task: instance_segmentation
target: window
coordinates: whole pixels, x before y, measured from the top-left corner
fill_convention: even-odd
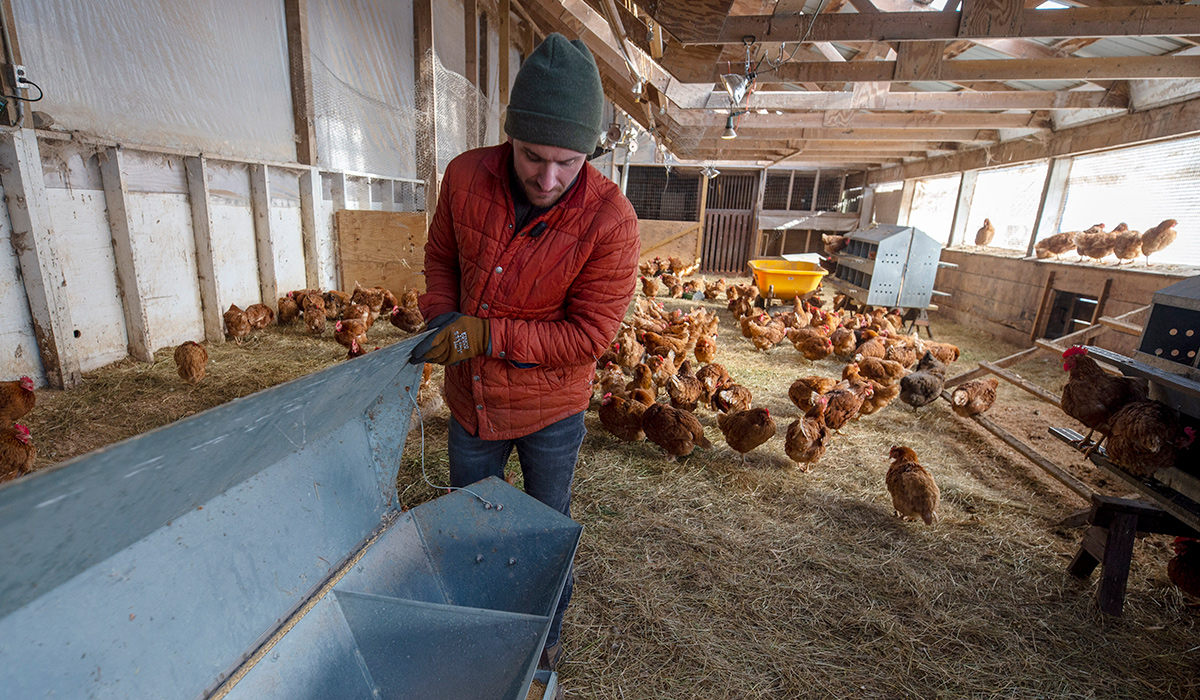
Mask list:
[[[958,243],[973,245],[976,232],[982,227],[985,218],[989,219],[996,230],[990,247],[1010,249],[1023,252],[1027,250],[1034,226],[1048,167],[1047,161],[1034,163],[985,171],[979,174],[964,234],[964,240]]]
[[[925,179],[916,182],[908,224],[922,231],[942,244],[946,246],[951,230],[961,177],[958,173],[948,176]]]

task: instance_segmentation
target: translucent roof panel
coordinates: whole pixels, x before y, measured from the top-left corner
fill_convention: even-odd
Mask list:
[[[1169,38],[1149,37],[1118,37],[1102,39],[1074,53],[1078,57],[1108,57],[1165,55],[1190,45]]]
[[[1016,89],[1030,91],[1055,91],[1066,90],[1085,84],[1079,81],[1062,81],[1041,80],[1037,81],[1006,81],[1005,84]]]

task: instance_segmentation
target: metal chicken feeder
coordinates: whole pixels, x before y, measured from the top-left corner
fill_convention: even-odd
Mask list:
[[[417,339],[410,340],[227,404],[0,487],[0,687],[5,698],[331,698],[524,699],[536,674],[552,694],[556,678],[535,668],[580,537],[580,525],[495,478],[402,513],[397,508],[395,481],[422,368],[405,362]]]
[[[914,227],[879,224],[871,228],[847,234],[847,246],[836,254],[836,268],[827,281],[859,303],[880,306],[921,309],[930,307],[933,294],[948,296],[933,289],[942,246],[934,239]]]

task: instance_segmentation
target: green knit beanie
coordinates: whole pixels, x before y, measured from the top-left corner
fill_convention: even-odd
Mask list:
[[[515,139],[535,144],[559,147],[590,155],[597,145],[602,126],[604,97],[599,74],[592,55],[581,40],[570,41],[560,34],[552,32],[528,57],[517,74],[512,87],[505,123],[505,133]]]

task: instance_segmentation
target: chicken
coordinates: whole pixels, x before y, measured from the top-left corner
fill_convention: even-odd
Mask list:
[[[342,320],[355,320],[363,322],[364,324],[368,322],[370,317],[369,307],[362,304],[348,304],[344,309],[342,315]],[[417,313],[418,320],[420,318],[419,313]],[[394,309],[399,307],[392,307]]]
[[[704,388],[701,399],[706,403],[711,403],[712,397],[718,386],[733,381],[729,374],[722,365],[714,362],[706,365],[696,372],[696,376],[701,382]]]
[[[261,303],[257,303],[249,306],[244,310],[248,321],[253,329],[262,329],[274,322],[275,314],[267,305]]]
[[[1112,231],[1115,235],[1113,254],[1118,258],[1118,265],[1122,261],[1127,260],[1134,261],[1141,253],[1141,232],[1129,230],[1126,223],[1122,222]]]
[[[838,431],[851,420],[858,417],[864,400],[873,395],[873,389],[868,382],[848,382],[844,388],[836,388],[824,395],[826,400],[825,421],[827,428]]]
[[[652,277],[658,274],[661,270],[661,258],[657,257],[653,259],[639,264],[639,270],[642,276],[647,277]]]
[[[433,363],[425,363],[423,369],[422,380],[418,388],[417,401],[422,416],[429,416],[441,414],[446,405],[443,393],[443,383],[431,380],[434,367]]]
[[[396,307],[399,303],[395,295],[388,289],[381,287],[374,288],[382,295],[381,313],[390,313],[392,309]]]
[[[357,339],[352,339],[349,346],[348,345],[347,359],[353,359],[365,355],[368,351],[360,345]]]
[[[886,486],[891,496],[896,516],[909,520],[919,518],[928,526],[938,519],[937,511],[940,504],[940,491],[931,473],[919,463],[915,451],[905,446],[893,446],[888,453],[893,462],[889,467],[885,479]]]
[[[713,283],[704,282],[704,294],[706,299],[716,299],[726,291],[727,285],[725,278],[720,278],[717,282]]]
[[[620,440],[631,442],[637,442],[646,438],[642,428],[643,416],[648,407],[641,403],[632,401],[611,393],[604,393],[598,412],[599,419],[606,429]]]
[[[654,277],[641,276],[642,292],[647,297],[656,297],[661,287],[659,280]]]
[[[691,364],[689,360],[685,360],[680,366],[678,372],[669,378],[666,387],[672,407],[693,412],[704,393],[704,386],[691,369]]]
[[[754,408],[733,413],[722,413],[717,416],[718,426],[724,435],[727,444],[733,449],[741,454],[743,466],[746,462],[746,454],[769,440],[776,432],[776,425],[767,408]]]
[[[788,330],[783,323],[770,319],[767,314],[760,314],[756,320],[752,320],[748,323],[750,338],[756,349],[763,351],[768,351],[783,340]]]
[[[885,359],[899,363],[903,368],[909,368],[917,363],[919,356],[914,346],[902,341],[898,341],[888,346],[885,352]]]
[[[1100,260],[1113,252],[1117,234],[1102,230],[1092,232],[1086,231],[1075,234],[1075,244],[1077,252],[1080,256]]]
[[[1075,248],[1075,237],[1077,232],[1070,231],[1059,233],[1048,237],[1037,242],[1034,247],[1037,259],[1045,259],[1053,256],[1057,259],[1062,254],[1069,252]]]
[[[809,472],[811,464],[816,463],[825,452],[828,436],[828,431],[824,417],[827,399],[822,395],[803,417],[792,422],[789,426],[785,436],[785,454],[793,461],[797,463],[802,471]]]
[[[390,323],[395,327],[407,333],[414,333],[421,329],[424,323],[423,317],[419,311],[403,305],[396,305],[392,310],[389,316]],[[349,308],[362,308],[368,312],[367,317],[358,319],[366,322],[369,318],[369,309],[363,305],[353,305]]]
[[[29,429],[24,425],[18,423],[11,426],[0,427],[0,483],[27,474],[32,471],[37,454],[36,446],[32,444]]]
[[[694,350],[694,355],[698,363],[703,364],[711,363],[715,360],[717,347],[715,342],[710,336],[701,336],[697,341]]]
[[[829,356],[834,350],[832,341],[818,330],[810,328],[808,329],[792,329],[787,332],[788,337],[798,352],[810,361],[818,361]]]
[[[366,288],[362,287],[356,283],[356,287],[349,300],[350,303],[363,304],[369,307],[370,315],[367,324],[368,328],[373,325],[375,321],[381,314],[384,301],[384,296],[383,289],[378,287],[372,288]]]
[[[310,304],[304,309],[303,316],[308,332],[313,335],[320,335],[324,333],[326,322],[326,316],[324,307],[322,302],[322,305]]]
[[[35,385],[31,377],[23,376],[17,380],[0,382],[0,426],[7,426],[29,413],[34,407],[36,403]]]
[[[1200,598],[1200,540],[1186,537],[1177,537],[1173,543],[1173,550],[1175,554],[1168,562],[1167,573],[1172,583],[1186,593],[1194,597]]]
[[[850,379],[852,372],[857,373],[866,379],[872,380],[884,385],[892,385],[906,375],[906,368],[898,362],[891,360],[886,360],[873,357],[856,358],[856,362],[847,365],[843,372],[842,379]]]
[[[746,410],[751,407],[752,399],[752,394],[751,390],[739,384],[730,381],[719,386],[713,393],[710,404],[715,411],[727,413]]]
[[[678,356],[683,355],[687,342],[686,337],[681,337],[665,332],[661,334],[650,332],[642,332],[638,338],[644,346],[646,352],[652,355],[665,355],[669,353],[673,353]]]
[[[918,350],[931,352],[935,358],[944,363],[948,364],[957,361],[960,355],[960,349],[953,344],[930,341],[925,341],[918,344]]]
[[[252,327],[245,311],[235,304],[232,304],[223,316],[227,332],[238,344],[251,333]]]
[[[898,397],[900,392],[900,387],[898,383],[884,385],[872,380],[866,380],[870,385],[872,390],[871,394],[865,397],[859,411],[860,417],[873,414],[883,409]]]
[[[1167,219],[1143,233],[1141,239],[1141,252],[1145,257],[1149,266],[1149,256],[1153,253],[1163,250],[1175,240],[1177,233],[1173,227],[1179,223],[1174,219]]]
[[[837,380],[830,378],[813,375],[796,379],[790,386],[788,392],[789,400],[802,411],[807,411],[816,403],[816,399],[832,390],[837,385]]]
[[[649,366],[644,363],[638,363],[633,370],[633,378],[625,385],[625,392],[629,394],[638,389],[649,392],[652,397],[657,397],[658,392],[658,388],[653,379],[653,375]]]
[[[840,357],[846,358],[854,356],[857,344],[855,336],[852,330],[845,328],[838,328],[829,337],[833,352]]]
[[[340,320],[335,323],[334,334],[334,340],[345,347],[349,348],[352,341],[356,341],[360,345],[365,345],[367,340],[367,325],[361,321],[353,320]]]
[[[833,234],[822,234],[822,240],[825,253],[829,255],[834,255],[849,245],[849,239],[845,236]]]
[[[1113,377],[1105,373],[1083,346],[1073,346],[1063,353],[1063,369],[1071,375],[1062,392],[1061,409],[1090,429],[1083,442],[1088,443],[1094,433],[1098,431],[1105,437],[1110,434],[1110,421],[1117,412],[1129,403],[1146,400],[1147,396],[1146,386],[1140,381],[1129,377]],[[1093,446],[1088,447],[1088,453],[1104,441],[1103,437]]]
[[[598,387],[602,395],[611,393],[617,396],[625,397],[626,393],[625,386],[627,382],[626,378],[621,368],[613,362],[609,361],[604,368],[598,371],[598,376],[595,383]]]
[[[1128,403],[1113,415],[1109,424],[1110,434],[1107,444],[1108,456],[1111,461],[1125,471],[1139,477],[1149,476],[1161,469],[1176,465],[1178,450],[1190,446],[1195,436],[1194,430],[1190,428],[1181,429],[1177,415],[1173,409],[1158,401],[1146,400]]]
[[[324,298],[319,292],[313,291],[308,291],[301,293],[296,293],[299,300],[298,304],[302,313],[310,308],[319,308],[324,316],[325,304]]]
[[[946,369],[945,364],[936,359],[931,352],[927,351],[916,366],[913,372],[900,379],[900,400],[913,407],[914,411],[918,408],[934,402],[940,395],[943,389],[946,378]]]
[[[329,290],[322,295],[325,305],[326,320],[338,320],[344,318],[345,309],[352,303],[351,296],[339,290]]]
[[[642,429],[649,440],[664,449],[668,454],[668,461],[673,461],[678,457],[690,455],[695,447],[710,449],[713,445],[704,435],[703,428],[698,419],[691,413],[673,408],[663,403],[654,403],[645,410],[642,417]]]
[[[985,413],[995,402],[998,385],[998,380],[994,377],[986,377],[965,382],[954,388],[951,397],[951,407],[955,414],[964,417],[968,417]]]
[[[398,303],[406,308],[417,309],[419,308],[419,303],[420,291],[416,289],[406,289],[402,294]]]
[[[888,345],[887,340],[891,333],[885,331],[877,333],[875,331],[865,330],[862,334],[864,339],[860,343],[854,352],[856,361],[860,358],[872,357],[880,359],[886,359]]]
[[[194,341],[186,341],[175,348],[174,359],[177,366],[177,373],[183,380],[191,384],[196,384],[204,379],[206,372],[206,366],[208,359],[208,354],[205,348]]]
[[[987,217],[985,218],[983,224],[976,234],[975,239],[975,245],[982,247],[989,246],[993,239],[995,234],[995,228]]]
[[[277,300],[277,306],[279,310],[278,317],[278,325],[292,325],[299,317],[300,313],[300,309],[293,296],[293,293],[289,292],[287,296],[281,297]]]
[[[646,359],[646,364],[650,367],[654,383],[660,388],[665,387],[670,377],[676,373],[677,369],[674,363],[674,353],[669,351],[666,356],[660,355],[649,355]]]

